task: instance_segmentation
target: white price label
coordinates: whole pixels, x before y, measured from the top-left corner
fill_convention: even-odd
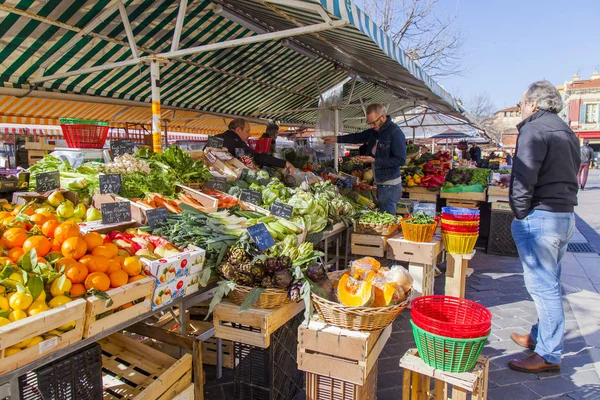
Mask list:
[[[49,351],[58,345],[58,341],[59,339],[58,337],[54,337],[39,343],[39,353],[40,355],[45,353]]]

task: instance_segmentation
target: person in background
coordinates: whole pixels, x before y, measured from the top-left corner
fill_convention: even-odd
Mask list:
[[[581,163],[580,164],[577,175],[578,179],[579,188],[583,191],[585,187],[587,180],[588,172],[591,164],[594,158],[594,153],[593,149],[589,145],[589,140],[584,140],[583,145],[580,150]]]
[[[266,132],[262,134],[261,138],[270,138],[272,139],[269,151],[269,154],[273,155],[276,151],[276,140],[278,136],[279,128],[279,126],[275,123],[269,123],[266,128]]]
[[[561,96],[555,86],[547,81],[539,81],[530,85],[521,98],[520,107],[523,119],[517,126],[519,132],[513,164],[509,194],[510,207],[515,215],[512,225],[512,232],[522,264],[525,285],[535,304],[538,320],[532,327],[530,333],[524,335],[513,333],[510,338],[519,345],[531,349],[532,353],[521,359],[514,359],[509,362],[509,367],[515,370],[530,373],[559,370],[563,348],[565,323],[562,298],[561,277],[561,262],[574,231],[575,223],[574,208],[577,204],[577,173],[580,163],[579,139],[567,124],[557,115],[563,107]]]
[[[492,160],[498,158],[497,154],[494,152],[493,152],[488,156],[488,160]]]
[[[505,162],[506,162],[508,166],[512,166],[513,160],[513,159],[510,153],[508,152],[506,153]]]
[[[216,136],[224,139],[223,145],[233,156],[237,158],[243,155],[249,156],[253,158],[255,163],[261,167],[266,166],[285,168],[287,172],[293,174],[295,171],[294,167],[287,161],[274,157],[267,153],[258,153],[253,150],[247,145],[247,141],[250,135],[250,123],[241,118],[236,118],[231,121],[228,126],[228,130]]]
[[[476,143],[473,143],[471,148],[469,151],[470,156],[471,160],[477,163],[481,160],[481,148],[478,147]]]
[[[377,196],[381,211],[396,215],[396,207],[402,193],[402,181],[399,168],[404,165],[406,160],[406,139],[402,131],[386,113],[385,107],[380,104],[370,104],[366,111],[367,123],[371,128],[359,133],[340,136],[328,136],[323,138],[325,144],[336,143],[348,143],[352,144],[365,143],[367,147],[366,155],[357,157],[361,162],[373,164],[374,175],[377,188]]]

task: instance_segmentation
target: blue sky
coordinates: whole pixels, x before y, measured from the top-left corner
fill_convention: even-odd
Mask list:
[[[444,13],[457,13],[456,23],[464,38],[462,64],[464,70],[463,75],[436,79],[452,94],[466,102],[479,92],[487,92],[498,109],[515,105],[519,101],[521,94],[531,82],[541,79],[546,79],[556,84],[561,84],[571,79],[574,73],[579,72],[582,79],[588,79],[594,69],[600,69],[600,0],[519,0],[439,0],[440,10]]]

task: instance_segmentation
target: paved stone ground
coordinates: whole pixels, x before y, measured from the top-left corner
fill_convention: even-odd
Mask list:
[[[563,265],[564,308],[566,319],[565,349],[560,372],[552,373],[528,374],[510,370],[506,363],[511,359],[527,355],[529,351],[513,343],[508,336],[513,332],[526,333],[537,318],[534,305],[524,286],[521,264],[517,258],[491,256],[480,250],[470,264],[476,272],[468,279],[467,298],[476,301],[489,308],[493,315],[492,332],[483,353],[491,357],[488,400],[526,400],[551,399],[600,400],[600,256],[596,253],[567,253]],[[394,330],[379,359],[379,370],[377,399],[382,400],[401,399],[402,371],[399,367],[399,360],[407,349],[415,346],[409,322],[410,311],[406,310],[394,323]],[[577,225],[579,232],[573,237],[573,242],[588,242],[600,252],[600,173],[592,170],[587,190],[580,194],[580,205],[576,211],[578,215]],[[223,379],[214,380],[214,371],[210,367],[207,371],[206,400],[233,399],[232,372],[226,369]],[[436,278],[435,293],[443,293],[444,275]]]

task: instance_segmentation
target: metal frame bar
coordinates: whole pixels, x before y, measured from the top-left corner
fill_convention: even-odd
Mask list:
[[[118,6],[120,14],[126,33],[128,40],[129,45],[134,59],[139,59],[139,54],[132,29],[128,17],[126,9],[123,3],[120,1]]]
[[[278,4],[291,7],[313,11],[317,12],[322,17],[325,22],[330,22],[331,19],[324,8],[319,4],[313,4],[299,1],[295,0],[267,0],[263,2],[274,4]]]
[[[180,0],[180,4],[179,6],[175,29],[174,32],[173,39],[171,47],[171,52],[178,50],[184,21],[187,8],[187,0]]]

